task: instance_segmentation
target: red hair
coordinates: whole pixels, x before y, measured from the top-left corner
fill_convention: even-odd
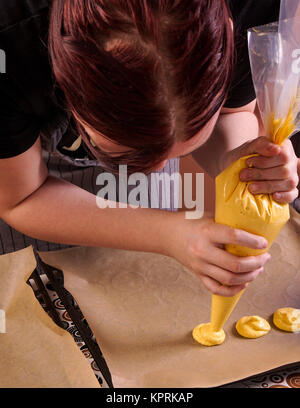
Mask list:
[[[233,65],[233,37],[227,0],[53,0],[49,36],[49,48],[55,77],[66,98],[68,109],[91,128],[118,144],[129,147],[130,151],[121,154],[115,158],[93,147],[87,135],[83,133],[85,143],[103,165],[113,172],[118,171],[118,164],[128,164],[128,171],[149,171],[166,157],[176,141],[187,141],[202,129],[222,105],[229,88]]]

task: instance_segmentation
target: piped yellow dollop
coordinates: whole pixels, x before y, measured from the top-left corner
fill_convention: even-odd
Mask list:
[[[270,325],[269,324],[266,320],[259,316],[245,316],[238,320],[236,324],[236,329],[239,334],[244,337],[249,338],[258,338],[262,336],[267,334],[271,329]]]
[[[201,344],[207,346],[213,346],[221,344],[224,342],[226,336],[224,330],[217,331],[213,330],[211,324],[209,323],[203,323],[205,324],[200,324],[194,328],[193,332],[193,336],[194,340],[195,340]]]
[[[292,332],[300,332],[300,309],[290,308],[292,307],[287,307],[285,308],[281,308],[276,311],[273,316],[273,321],[276,327],[277,327],[282,330]]]

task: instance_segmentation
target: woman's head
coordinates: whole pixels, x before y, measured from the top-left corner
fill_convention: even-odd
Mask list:
[[[49,46],[55,77],[65,95],[68,107],[74,115],[82,131],[85,143],[100,161],[111,171],[118,171],[118,164],[128,164],[128,172],[137,171],[148,172],[164,160],[175,155],[185,154],[202,144],[226,96],[231,77],[233,61],[233,38],[229,13],[225,0],[135,0],[53,0],[51,16]]]

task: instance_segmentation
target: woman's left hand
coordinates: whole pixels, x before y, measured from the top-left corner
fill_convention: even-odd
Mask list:
[[[264,137],[260,137],[252,141],[246,143],[238,148],[227,154],[227,158],[232,162],[244,156],[256,153],[260,155],[248,159],[247,164],[249,168],[242,170],[239,177],[243,181],[250,182],[249,191],[254,194],[272,194],[274,199],[280,203],[289,203],[294,201],[298,196],[299,192],[297,188],[299,181],[297,170],[298,159],[295,154],[293,146],[290,140],[286,140],[281,146],[276,145],[270,142],[268,138]]]

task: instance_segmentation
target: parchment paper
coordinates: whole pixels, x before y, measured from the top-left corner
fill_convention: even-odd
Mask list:
[[[35,297],[31,288],[25,283],[35,268],[36,262],[31,246],[23,250],[10,254],[0,256],[0,309],[5,310],[6,320],[6,333],[0,335],[0,388],[80,388],[100,388],[99,384],[88,364],[86,359],[74,342],[70,334],[57,326],[42,308]]]
[[[214,347],[203,347],[192,340],[192,329],[199,323],[209,321],[211,296],[196,277],[172,259],[154,254],[138,253],[107,249],[87,248],[74,248],[54,253],[42,253],[42,259],[47,263],[63,269],[65,277],[65,287],[73,294],[94,332],[112,373],[115,387],[208,387],[221,385],[231,382],[300,360],[300,334],[283,332],[275,328],[272,322],[272,314],[277,308],[288,306],[300,309],[300,215],[291,209],[292,219],[284,228],[271,250],[272,258],[262,275],[249,285],[225,327],[227,338],[222,345]],[[253,314],[262,316],[270,322],[272,329],[268,335],[255,340],[242,338],[235,332],[234,325],[241,316]]]

